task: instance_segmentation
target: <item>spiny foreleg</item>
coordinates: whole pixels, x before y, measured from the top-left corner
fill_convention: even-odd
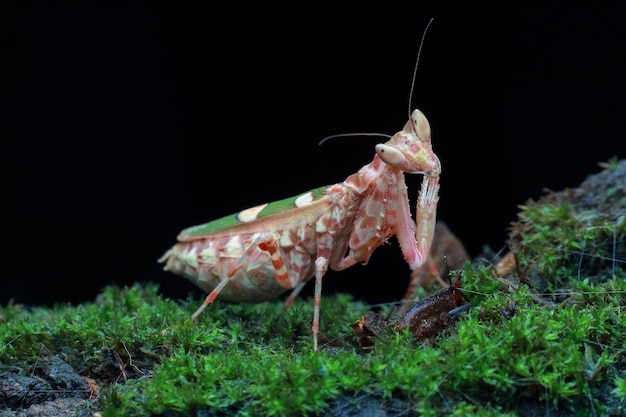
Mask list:
[[[437,205],[439,197],[438,194],[440,186],[439,183],[439,174],[434,175],[428,175],[424,177],[418,199],[416,210],[416,226],[415,237],[418,249],[422,256],[422,263],[426,261],[429,257],[431,245],[433,240],[436,222],[436,215]]]

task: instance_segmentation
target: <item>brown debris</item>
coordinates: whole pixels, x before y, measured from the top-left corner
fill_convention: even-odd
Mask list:
[[[408,328],[411,333],[417,340],[431,342],[438,336],[455,324],[460,317],[459,313],[470,306],[466,299],[459,290],[461,284],[460,277],[457,277],[453,284],[436,292],[430,296],[415,303],[395,319],[390,319],[375,312],[371,311],[351,325],[351,329],[355,333],[358,342],[362,349],[369,350],[374,346],[374,338],[387,328],[391,328],[398,332]]]

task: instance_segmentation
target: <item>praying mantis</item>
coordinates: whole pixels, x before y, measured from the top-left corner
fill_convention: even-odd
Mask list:
[[[374,159],[340,183],[319,187],[296,196],[250,208],[216,220],[182,230],[178,236],[178,242],[159,259],[165,270],[185,277],[210,294],[191,317],[196,318],[205,308],[216,300],[257,303],[275,299],[287,291],[292,291],[283,304],[286,309],[291,305],[305,285],[314,277],[313,350],[318,351],[319,318],[322,282],[329,267],[338,272],[359,263],[367,264],[374,250],[395,235],[405,260],[412,270],[419,268],[428,258],[435,227],[441,169],[440,161],[432,149],[430,125],[423,113],[416,109],[411,113],[405,126],[386,142],[376,145]],[[411,215],[404,173],[424,175],[417,200],[415,222]]]

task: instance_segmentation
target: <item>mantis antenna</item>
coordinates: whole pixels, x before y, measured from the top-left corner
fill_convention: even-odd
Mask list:
[[[325,142],[330,139],[339,137],[356,136],[375,136],[384,137],[390,140],[391,136],[391,135],[379,133],[367,132],[365,133],[351,133],[335,134],[327,136],[321,140],[318,144],[318,146],[320,146]]]
[[[425,38],[427,31],[434,19],[435,18],[431,18],[427,24],[422,36],[418,50],[418,53],[412,79],[409,97],[408,108],[408,115],[410,120],[411,112],[411,105],[415,86],[418,64],[419,64],[420,56],[422,51]]]
[[[410,121],[411,115],[411,105],[416,81],[417,71],[418,66],[426,34],[434,18],[431,18],[427,24],[422,35],[419,46],[418,51],[415,67],[413,73],[409,97],[408,106],[408,117]],[[327,136],[321,140],[318,144],[319,147],[325,142],[330,139],[339,137],[360,136],[373,136],[384,137],[390,139],[392,135],[383,134],[381,133],[367,132],[365,133],[351,133],[335,134]]]

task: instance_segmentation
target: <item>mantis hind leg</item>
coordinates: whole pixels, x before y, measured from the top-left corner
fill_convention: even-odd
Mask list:
[[[275,279],[281,287],[288,289],[294,288],[293,280],[290,278],[285,259],[279,248],[278,239],[271,233],[266,233],[261,235],[251,244],[240,258],[235,266],[226,273],[225,278],[206,296],[204,303],[191,315],[194,320],[205,308],[216,300],[222,290],[232,279],[236,277],[238,272],[247,266],[254,263],[250,260],[256,260],[260,255],[259,251],[269,254],[271,262],[274,268]]]

